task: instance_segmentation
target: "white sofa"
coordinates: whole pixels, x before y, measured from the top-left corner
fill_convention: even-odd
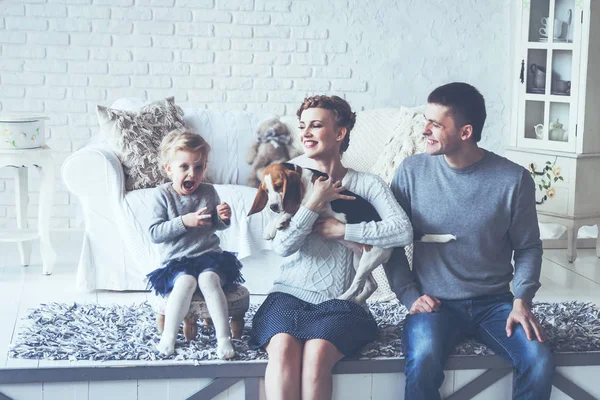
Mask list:
[[[63,164],[62,177],[67,187],[79,200],[85,225],[85,233],[77,274],[77,289],[82,290],[144,290],[144,275],[156,268],[159,262],[157,247],[149,240],[147,229],[151,212],[147,204],[151,189],[125,191],[123,169],[118,157],[101,137],[97,137],[93,142],[72,154]],[[231,205],[233,212],[232,227],[220,233],[223,248],[237,253],[244,266],[243,271],[248,289],[254,294],[267,293],[280,264],[280,257],[270,250],[270,243],[262,239],[262,231],[267,222],[265,213],[246,218],[257,190],[244,185],[250,169],[244,160],[246,152],[255,138],[255,126],[270,115],[259,115],[241,111],[224,112],[204,109],[184,109],[186,124],[206,138],[212,148],[207,175],[215,185],[221,199]],[[414,152],[420,144],[422,116],[418,109],[401,108],[357,112],[357,123],[351,134],[350,147],[342,159],[345,165],[359,170],[377,172],[388,182],[395,167],[405,155]],[[123,99],[113,104],[113,108],[134,109],[142,104]],[[296,117],[281,118],[296,135]],[[387,285],[381,273],[377,283]],[[299,164],[307,162],[300,157]]]

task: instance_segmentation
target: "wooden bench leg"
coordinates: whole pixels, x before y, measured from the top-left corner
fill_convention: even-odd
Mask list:
[[[198,329],[197,322],[197,318],[195,317],[186,317],[184,320],[184,336],[187,342],[189,342],[197,337]]]
[[[244,326],[245,326],[244,315],[238,316],[240,315],[236,315],[231,317],[230,325],[232,337],[236,339],[240,339],[242,335]],[[208,327],[214,326],[213,322],[211,318],[204,318],[204,325]]]
[[[197,337],[198,330],[197,323],[197,318],[194,317],[184,318],[184,335],[185,339],[189,342]],[[162,314],[157,313],[156,318],[158,332],[161,336],[164,330],[165,316]]]
[[[240,339],[242,335],[244,326],[245,326],[244,316],[242,314],[241,316],[237,315],[238,316],[232,316],[230,324],[231,329],[232,337],[236,339]]]

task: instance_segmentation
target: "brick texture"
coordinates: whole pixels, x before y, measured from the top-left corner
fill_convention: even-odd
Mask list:
[[[349,99],[356,110],[421,104],[434,86],[453,80],[470,81],[481,89],[492,112],[488,112],[488,124],[495,129],[487,148],[499,149],[510,118],[510,75],[505,50],[510,48],[510,1],[485,2],[474,0],[446,3],[434,0],[405,3],[392,0],[297,0],[3,0],[0,4],[0,112],[32,112],[48,114],[47,135],[49,145],[57,150],[57,173],[63,160],[98,132],[95,108],[97,104],[110,105],[120,97],[140,97],[149,101],[175,95],[176,101],[184,107],[210,107],[294,115],[303,97],[313,94],[336,94]],[[57,176],[57,190],[52,221],[54,227],[72,227],[76,212],[75,199],[69,195]],[[14,185],[9,173],[0,170],[0,227],[14,225]],[[36,219],[36,206],[29,206],[30,218]],[[494,71],[492,80],[486,71]]]

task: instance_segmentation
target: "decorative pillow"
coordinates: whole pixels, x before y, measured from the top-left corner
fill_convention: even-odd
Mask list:
[[[426,139],[422,134],[425,123],[425,118],[423,114],[424,106],[420,106],[412,108],[401,107],[399,119],[390,137],[384,144],[383,148],[376,161],[369,171],[381,177],[385,181],[390,184],[398,167],[405,158],[414,154],[424,152],[426,147]]]
[[[127,191],[157,186],[168,181],[166,177],[162,172],[163,168],[158,161],[158,155],[160,144],[164,136],[172,130],[184,128],[183,110],[175,104],[173,96],[169,98],[142,106],[138,111],[129,111],[97,106],[97,113],[102,132],[107,138],[110,144],[118,155],[123,165],[126,181],[125,185]]]
[[[374,163],[380,158],[384,150],[385,145],[388,142],[400,120],[400,109],[376,109],[357,112],[356,122],[354,127],[350,134],[349,148],[343,153],[342,162],[345,166],[358,171],[369,172]]]

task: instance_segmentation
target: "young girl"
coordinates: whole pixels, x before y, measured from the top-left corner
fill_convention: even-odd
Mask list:
[[[210,146],[202,137],[192,132],[175,130],[169,133],[163,140],[160,147],[160,156],[166,171],[172,182],[160,186],[155,189],[153,205],[153,217],[149,229],[152,242],[160,244],[162,266],[147,275],[149,285],[157,295],[165,296],[169,294],[165,311],[165,321],[163,334],[157,348],[165,356],[173,353],[179,327],[189,309],[192,296],[199,287],[205,299],[208,310],[214,323],[217,341],[217,357],[228,359],[234,357],[234,349],[231,343],[227,302],[221,286],[244,282],[240,272],[241,264],[232,253],[221,250],[215,231],[229,228],[231,211],[228,204],[221,202],[213,186],[202,182]]]

